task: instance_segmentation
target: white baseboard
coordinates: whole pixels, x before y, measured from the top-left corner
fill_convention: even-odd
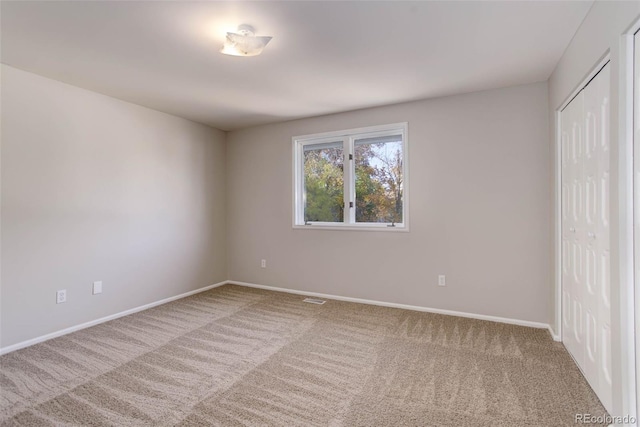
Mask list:
[[[550,325],[545,323],[478,314],[418,306],[364,299],[312,292],[276,287],[244,282],[229,280],[228,283],[242,286],[295,294],[307,296],[312,296],[336,300],[402,309],[463,317],[529,327],[551,330]],[[552,333],[552,338],[556,341],[556,336]]]
[[[547,329],[554,341],[561,341],[560,337],[555,333],[549,324],[537,322],[478,314],[411,305],[350,297],[291,289],[257,284],[230,280],[221,282],[134,308],[44,335],[5,347],[0,348],[0,356],[14,351],[64,335],[128,315],[212,289],[227,284],[233,284],[241,286],[308,296],[312,296],[342,301],[373,305],[417,311],[448,315],[496,322],[543,329]]]
[[[160,305],[179,299],[184,298],[199,293],[230,283],[227,279],[221,282],[191,291],[147,304],[130,309],[114,314],[84,323],[67,328],[31,339],[14,344],[6,347],[0,348],[0,355],[6,354],[32,345],[93,326],[128,315],[138,312]]]
[[[550,325],[548,325],[548,329],[551,336],[552,336],[553,340],[557,342],[561,342],[561,336],[555,332],[552,326]]]

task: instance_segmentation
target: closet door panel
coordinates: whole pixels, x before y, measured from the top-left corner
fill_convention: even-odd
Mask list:
[[[609,88],[610,72],[607,64],[569,104],[561,113],[561,159],[562,165],[561,226],[562,230],[563,342],[605,407],[610,411],[612,399],[611,393],[610,320],[610,196]]]
[[[590,338],[585,355],[583,369],[585,375],[605,406],[611,408],[610,341],[610,235],[609,212],[610,176],[609,105],[609,82],[610,76],[609,65],[605,67],[584,89],[585,154],[583,170],[585,183],[589,189],[586,195],[585,236],[585,251],[588,259],[595,262],[587,268],[587,275],[593,275],[593,280],[588,281],[586,291],[583,296],[585,315],[590,328]]]
[[[582,118],[584,94],[582,92],[563,110],[561,119],[562,129],[562,197],[563,203],[562,210],[563,284],[563,297],[564,339],[565,345],[579,364],[583,363],[584,352],[583,339],[584,330],[582,309],[581,284],[583,274],[582,245],[581,236],[583,232],[582,218],[583,214],[582,162],[584,124]]]

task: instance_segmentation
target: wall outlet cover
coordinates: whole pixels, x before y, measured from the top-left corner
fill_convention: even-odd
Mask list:
[[[93,282],[93,291],[92,289],[93,295],[94,295],[103,293],[102,292],[102,281],[95,281],[97,282]]]
[[[58,290],[56,293],[56,303],[58,304],[65,303],[66,301],[66,290]]]

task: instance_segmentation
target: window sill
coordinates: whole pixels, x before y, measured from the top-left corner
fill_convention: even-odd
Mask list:
[[[294,224],[293,229],[315,230],[348,231],[368,231],[391,232],[409,232],[409,227],[405,225],[401,226],[397,225],[394,227],[390,227],[386,225],[355,225],[351,224],[347,225],[338,225],[312,224],[306,225]]]

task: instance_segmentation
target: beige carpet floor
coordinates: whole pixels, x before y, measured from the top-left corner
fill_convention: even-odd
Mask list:
[[[550,426],[573,425],[575,413],[607,414],[562,345],[552,341],[547,331],[484,321],[335,301],[320,305],[305,304],[300,296],[228,285],[29,347],[0,357],[0,424],[7,426],[420,426]]]

